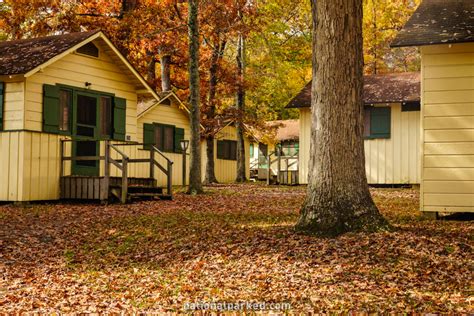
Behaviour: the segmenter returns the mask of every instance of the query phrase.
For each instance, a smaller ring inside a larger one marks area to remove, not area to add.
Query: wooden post
[[[103,187],[101,195],[101,199],[108,199],[109,195],[110,183],[110,147],[109,140],[105,140],[105,147],[104,172],[104,176]]]
[[[168,166],[167,181],[167,191],[169,196],[172,197],[172,171],[173,163],[171,161],[167,161]]]
[[[60,167],[59,174],[60,172],[60,177],[63,177],[64,175],[63,167],[64,159],[64,141],[62,138],[60,141]]]
[[[267,185],[270,185],[270,180],[271,164],[271,158],[270,154],[267,154]]]
[[[150,170],[149,170],[151,180],[152,179],[154,179],[154,169],[155,165],[154,164],[155,158],[155,154],[153,146],[151,146],[150,151]]]
[[[277,169],[278,167],[277,174],[277,184],[280,184],[281,180],[281,151],[277,149],[278,160]]]
[[[122,178],[121,197],[121,203],[124,204],[127,202],[128,188],[128,157],[123,157],[122,168]]]
[[[182,159],[182,184],[184,188],[186,185],[186,154],[186,150],[183,150]]]

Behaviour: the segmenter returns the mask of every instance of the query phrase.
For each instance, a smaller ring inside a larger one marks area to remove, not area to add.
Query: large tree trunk
[[[171,56],[169,55],[162,55],[160,60],[161,70],[161,75],[162,91],[165,92],[171,91],[171,83],[170,72]]]
[[[199,0],[188,0],[188,22],[189,44],[189,80],[190,98],[189,96],[191,110],[190,117],[191,136],[190,145],[190,162],[189,185],[188,193],[193,194],[199,194],[203,192],[201,180],[201,157],[200,134],[200,91],[199,68],[199,46],[200,48],[199,37],[198,12]]]
[[[238,86],[237,94],[236,98],[237,108],[239,117],[236,122],[237,134],[237,169],[236,182],[244,182],[247,180],[246,175],[245,142],[244,137],[243,119],[245,111],[245,90],[244,86],[245,64],[245,44],[243,36],[239,35],[237,54],[237,64]]]
[[[149,51],[146,53],[150,56],[150,60],[147,66],[147,80],[151,85],[152,83],[153,88],[156,89],[155,85],[156,75],[156,59],[153,53]]]
[[[205,178],[204,183],[207,184],[218,183],[215,173],[214,144],[214,137],[211,135],[206,137],[206,157],[207,155],[206,165]]]
[[[310,174],[307,195],[296,228],[306,233],[332,236],[353,230],[373,231],[385,228],[389,225],[380,214],[371,197],[368,187],[365,170],[365,161],[363,145],[363,108],[362,91],[363,87],[362,18],[362,0],[312,0],[313,10],[313,68],[311,150],[309,170]]]
[[[208,101],[207,118],[211,123],[215,119],[216,105],[216,96],[218,80],[218,72],[220,59],[222,58],[226,45],[226,41],[219,42],[214,46],[209,70],[209,86]],[[214,138],[213,132],[214,126],[209,126],[209,134],[206,138],[206,143],[207,147],[206,151],[207,159],[205,175],[205,183],[208,184],[215,183],[219,183],[215,175],[214,150]]]

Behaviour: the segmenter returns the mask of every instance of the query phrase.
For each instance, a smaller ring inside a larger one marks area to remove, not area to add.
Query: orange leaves
[[[334,239],[316,238],[296,234],[293,229],[305,192],[303,187],[270,187],[254,185],[220,185],[207,188],[207,194],[196,197],[178,194],[174,201],[151,201],[124,206],[120,205],[72,204],[32,205],[22,209],[11,205],[0,206],[0,311],[7,313],[23,311],[72,313],[77,312],[181,312],[185,302],[229,301],[290,302],[294,313],[321,312],[360,312],[425,313],[429,312],[466,313],[471,310],[470,287],[472,281],[470,263],[473,253],[472,237],[474,226],[471,222],[421,220],[417,211],[419,191],[406,189],[373,189],[372,196],[383,213],[398,230],[391,232],[371,234],[351,233]]]

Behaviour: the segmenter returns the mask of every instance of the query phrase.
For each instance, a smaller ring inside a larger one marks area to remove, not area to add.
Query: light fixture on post
[[[182,171],[183,169],[182,176],[182,182],[183,186],[186,186],[186,162],[187,150],[189,146],[189,140],[184,140],[184,139],[180,141],[180,145],[182,152]]]

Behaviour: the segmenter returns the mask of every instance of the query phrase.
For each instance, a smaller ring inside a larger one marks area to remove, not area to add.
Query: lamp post
[[[180,141],[180,145],[182,152],[182,171],[183,169],[182,176],[182,182],[183,186],[186,186],[186,159],[187,153],[186,153],[189,146],[189,140],[184,140],[184,139]]]

